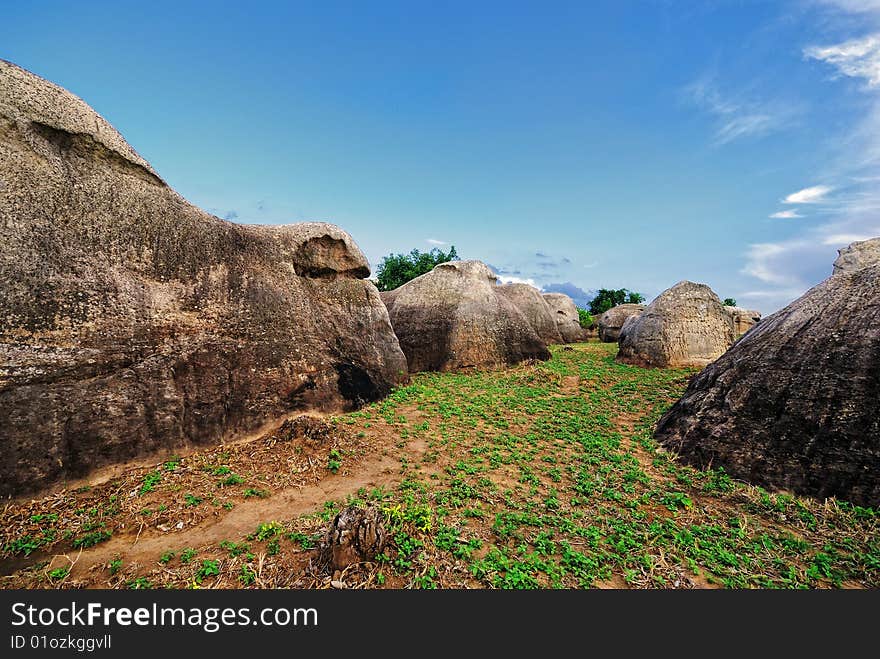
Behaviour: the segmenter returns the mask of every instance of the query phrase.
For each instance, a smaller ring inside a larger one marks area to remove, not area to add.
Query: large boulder
[[[612,343],[618,341],[621,329],[625,322],[631,317],[641,315],[646,305],[626,303],[615,306],[601,314],[597,322],[599,338],[602,342]]]
[[[880,263],[880,237],[862,241],[857,241],[842,249],[838,250],[838,256],[833,265],[833,274],[837,274],[845,272],[851,272],[871,264]]]
[[[746,309],[735,306],[724,306],[724,311],[730,315],[733,323],[736,336],[740,336],[749,330],[761,320],[762,315],[759,311]]]
[[[266,227],[231,224],[205,213],[178,196],[102,117],[73,94],[9,63],[0,60],[0,284],[0,495],[17,494],[62,478],[85,475],[91,468],[161,449],[216,442],[259,427],[269,419],[301,408],[350,409],[381,397],[406,377],[406,362],[374,285],[368,282],[369,263],[347,233],[329,224],[311,223]]]
[[[527,284],[519,283],[513,283],[499,286],[496,291],[504,296],[514,304],[525,317],[535,331],[539,338],[547,344],[558,344],[563,343],[563,339],[558,329],[554,313],[538,289]]]
[[[880,284],[880,259],[840,270],[783,309],[760,322],[719,359],[693,379],[682,398],[658,422],[655,437],[689,463],[701,467],[722,467],[733,476],[755,484],[820,497],[836,496],[864,506],[880,506]]]
[[[589,337],[588,331],[581,326],[577,308],[571,297],[562,293],[544,293],[543,297],[554,314],[558,329],[565,343],[585,342]]]
[[[474,368],[491,368],[514,364],[527,359],[549,359],[549,352],[528,321],[514,304],[498,291],[497,277],[484,263],[477,261],[454,261],[437,265],[433,270],[410,281],[394,290],[382,294],[392,325],[407,359],[410,371],[441,371]]]
[[[726,313],[717,295],[707,285],[683,281],[665,291],[650,303],[640,315],[630,317],[620,329],[618,361],[648,367],[685,367],[704,366],[718,358],[732,345],[736,337],[731,316]]]

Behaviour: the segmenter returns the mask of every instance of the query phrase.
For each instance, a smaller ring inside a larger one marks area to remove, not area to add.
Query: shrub
[[[593,324],[593,318],[589,311],[581,307],[577,307],[579,317],[579,321],[582,328],[587,329]]]
[[[737,306],[737,301],[733,298],[726,298],[722,301],[724,306],[729,306],[733,307]]]
[[[421,252],[417,249],[413,249],[408,255],[400,254],[390,254],[384,258],[377,268],[377,276],[376,285],[380,291],[390,291],[433,269],[438,264],[459,259],[455,246],[452,246],[447,254],[436,247],[428,252]]]

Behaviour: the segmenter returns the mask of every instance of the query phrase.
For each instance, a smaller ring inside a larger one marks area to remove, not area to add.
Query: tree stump
[[[328,560],[332,570],[343,570],[353,564],[372,560],[385,548],[386,534],[382,521],[383,515],[375,505],[364,508],[349,506],[338,513],[329,529],[323,550],[324,556]]]

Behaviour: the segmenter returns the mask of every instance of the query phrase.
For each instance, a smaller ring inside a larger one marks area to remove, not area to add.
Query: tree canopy
[[[733,307],[737,306],[737,301],[733,298],[726,298],[722,301],[724,306],[729,306]]]
[[[618,290],[608,289],[600,289],[590,303],[590,313],[594,316],[600,315],[609,309],[620,304],[629,303],[636,304],[644,302],[644,296],[637,292],[630,291],[627,289],[623,288]]]
[[[455,246],[451,246],[450,250],[445,253],[438,248],[434,248],[427,252],[421,252],[417,249],[413,249],[409,254],[391,254],[383,258],[382,262],[378,265],[376,283],[379,291],[389,291],[395,289],[413,279],[432,270],[438,264],[459,259]]]

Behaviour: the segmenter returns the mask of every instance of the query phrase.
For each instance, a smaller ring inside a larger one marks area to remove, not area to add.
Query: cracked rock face
[[[178,196],[105,120],[73,94],[5,61],[0,61],[0,448],[0,495],[19,494],[66,477],[84,476],[92,468],[157,450],[213,442],[256,428],[271,418],[299,409],[348,409],[381,397],[406,377],[406,363],[375,287],[367,281],[369,264],[348,234],[331,224],[309,223],[266,227],[230,224],[200,210]]]
[[[408,361],[410,372],[455,370],[471,368],[492,368],[515,364],[528,359],[549,359],[550,353],[527,319],[509,299],[498,291],[497,277],[484,263],[477,261],[456,261],[438,264],[433,270],[410,281],[396,289],[381,294],[393,326]]]
[[[589,337],[588,331],[581,326],[577,308],[571,297],[562,293],[544,293],[543,297],[553,312],[558,329],[565,343],[573,343],[586,341]]]
[[[513,283],[497,287],[497,292],[504,296],[514,304],[525,317],[542,341],[547,344],[559,344],[564,342],[557,326],[554,310],[549,306],[539,290],[527,284]]]
[[[836,269],[836,273],[778,312],[762,320],[721,357],[692,380],[683,396],[657,424],[655,439],[680,455],[682,460],[699,467],[723,467],[731,475],[754,484],[823,498],[833,496],[864,506],[880,506],[880,288],[880,259]]]
[[[705,366],[719,357],[732,345],[736,337],[732,318],[724,309],[719,298],[707,285],[683,281],[665,291],[649,304],[640,315],[627,318],[620,331],[619,339],[618,361],[648,367],[684,367]]]
[[[618,341],[621,329],[626,321],[631,317],[640,315],[645,309],[645,305],[625,303],[615,306],[601,314],[597,322],[599,337],[602,342],[613,343]]]

